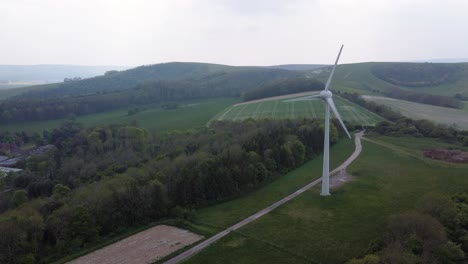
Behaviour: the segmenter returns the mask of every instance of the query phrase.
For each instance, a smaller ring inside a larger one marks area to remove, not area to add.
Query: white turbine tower
[[[308,96],[304,97],[287,100],[284,102],[290,102],[311,100],[322,99],[325,103],[325,123],[324,144],[323,163],[322,184],[321,195],[326,196],[330,195],[329,188],[329,133],[330,111],[330,107],[339,121],[349,138],[351,138],[349,133],[342,120],[339,114],[332,98],[332,93],[328,90],[337,65],[343,46],[342,45],[335,63],[325,86],[325,90],[321,91],[319,95]]]

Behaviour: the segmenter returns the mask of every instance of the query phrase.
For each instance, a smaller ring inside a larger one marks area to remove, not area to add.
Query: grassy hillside
[[[295,118],[323,118],[325,110],[324,104],[321,100],[305,101],[291,102],[287,103],[283,101],[286,99],[278,99],[266,101],[238,104],[230,107],[217,114],[212,120],[228,120],[241,121],[249,118],[258,119],[263,119],[268,118],[272,119]],[[364,125],[368,125],[372,126],[384,119],[351,102],[335,95],[334,100],[342,118],[352,124]]]
[[[189,263],[342,263],[351,258],[365,254],[383,235],[388,215],[413,209],[418,201],[426,195],[433,193],[448,195],[468,190],[466,175],[467,165],[448,166],[443,162],[428,160],[422,157],[421,150],[429,146],[452,147],[444,143],[434,142],[429,139],[374,137],[373,142],[363,141],[363,153],[351,166],[348,170],[354,176],[353,180],[337,190],[332,190],[332,197],[320,197],[320,185],[314,188],[236,232],[232,233],[217,243],[187,261]],[[209,224],[226,226],[241,219],[241,213],[234,217],[237,211],[247,211],[259,197],[252,195],[236,202],[237,200],[208,209],[197,214],[197,221]],[[299,169],[293,173],[299,174],[316,175],[312,178],[319,178],[320,161],[316,163],[316,170],[310,167],[306,170]],[[332,151],[332,157],[337,154]]]
[[[202,127],[207,123],[214,114],[239,100],[232,98],[220,98],[218,99],[212,99],[187,101],[180,103],[178,108],[173,110],[168,110],[162,109],[160,104],[144,106],[146,109],[133,115],[129,116],[127,108],[108,112],[81,116],[76,118],[77,122],[82,123],[85,127],[89,127],[108,124],[121,123],[135,123],[140,127],[152,130],[153,129],[160,131],[178,130]],[[66,119],[55,120],[36,122],[30,122],[10,124],[0,124],[1,130],[35,132],[42,133],[43,130],[50,130],[58,127],[68,120]]]
[[[454,125],[459,128],[466,130],[468,129],[468,110],[466,101],[464,110],[442,107],[423,104],[411,102],[403,100],[399,100],[391,98],[376,96],[364,96],[364,99],[381,104],[388,106],[394,110],[400,113],[405,116],[409,117],[413,119],[426,119],[432,121],[436,123],[448,125]]]
[[[439,85],[431,86],[409,87],[397,86],[389,82],[387,82],[375,76],[372,72],[372,68],[378,66],[387,65],[393,63],[384,63],[368,62],[370,63],[347,64],[341,65],[337,68],[334,79],[332,83],[332,89],[349,92],[357,92],[363,94],[378,94],[388,88],[397,87],[410,91],[416,91],[440,95],[453,96],[458,93],[468,97],[468,63],[462,63],[456,64],[460,71],[458,80],[452,81],[448,81]],[[327,70],[323,70],[318,76],[323,82],[328,77],[329,71],[329,67]]]
[[[323,65],[281,65],[265,67],[246,67],[240,66],[236,67],[216,64],[175,62],[142,66],[132,69],[94,78],[87,79],[82,81],[29,87],[25,90],[54,90],[45,94],[52,95],[87,94],[99,91],[111,91],[129,89],[140,83],[164,80],[169,81],[191,80],[207,85],[227,86],[236,82],[241,86],[246,86],[241,90],[246,90],[275,79],[299,75],[303,76],[316,77],[326,82],[330,68]],[[338,67],[332,85],[332,89],[343,91],[377,95],[385,89],[398,86],[377,77],[371,72],[374,67],[386,67],[395,63],[375,62],[368,63],[344,64]],[[458,93],[468,97],[468,63],[454,63],[459,70],[459,77],[454,81],[442,82],[439,86],[401,87],[405,90],[423,92],[441,95],[453,96]],[[17,95],[19,91],[0,91],[0,99],[13,95]],[[413,65],[424,65],[424,63],[416,63]]]
[[[273,68],[284,69],[288,70],[292,70],[305,71],[314,70],[325,67],[328,65],[314,64],[286,64],[284,65],[280,65],[268,66],[266,67]]]
[[[105,75],[78,81],[72,81],[63,83],[56,85],[45,85],[36,87],[42,91],[33,93],[34,89],[30,89],[30,96],[62,96],[92,94],[99,92],[110,92],[135,88],[139,84],[145,84],[153,82],[164,81],[174,82],[181,81],[190,82],[195,86],[200,88],[207,89],[214,87],[218,89],[225,89],[234,93],[238,93],[244,91],[275,79],[288,77],[299,74],[297,72],[281,69],[258,67],[238,67],[223,65],[203,63],[196,63],[175,62],[142,66],[124,71],[110,73]]]

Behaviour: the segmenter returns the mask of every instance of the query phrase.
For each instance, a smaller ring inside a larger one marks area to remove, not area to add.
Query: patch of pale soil
[[[334,176],[330,177],[330,186],[331,188],[335,188],[341,186],[347,182],[351,181],[352,179],[352,175],[347,173],[346,170],[341,170]]]
[[[69,264],[141,264],[152,263],[166,256],[179,249],[196,242],[204,237],[179,228],[163,225],[159,225],[141,232],[110,245],[69,262]]]
[[[312,95],[318,94],[321,92],[319,91],[309,91],[305,92],[290,94],[278,96],[271,97],[254,100],[240,103],[233,105],[236,106],[253,103],[267,101],[281,99],[296,97]]]

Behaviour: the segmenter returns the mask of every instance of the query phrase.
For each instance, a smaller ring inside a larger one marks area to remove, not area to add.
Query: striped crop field
[[[240,121],[251,118],[256,119],[284,119],[323,118],[325,109],[323,100],[300,101],[294,102],[284,102],[285,98],[271,100],[259,101],[248,103],[235,104],[222,111],[209,121],[221,121],[225,120],[236,121]],[[349,101],[338,96],[334,96],[334,100],[340,114],[343,119],[352,124],[372,126],[385,119]]]

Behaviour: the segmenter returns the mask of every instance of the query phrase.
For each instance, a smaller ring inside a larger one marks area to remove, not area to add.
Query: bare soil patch
[[[336,173],[338,174],[334,175],[336,176],[330,177],[330,187],[333,188],[339,187],[348,182],[352,180],[352,175],[346,172],[346,170],[342,170]]]
[[[69,262],[69,264],[139,264],[152,263],[166,256],[179,249],[196,242],[204,237],[179,228],[163,225],[159,225],[141,232],[79,258]]]
[[[464,152],[460,150],[437,149],[436,149],[428,149],[423,152],[424,156],[432,159],[441,160],[454,163],[468,163],[468,152]]]

